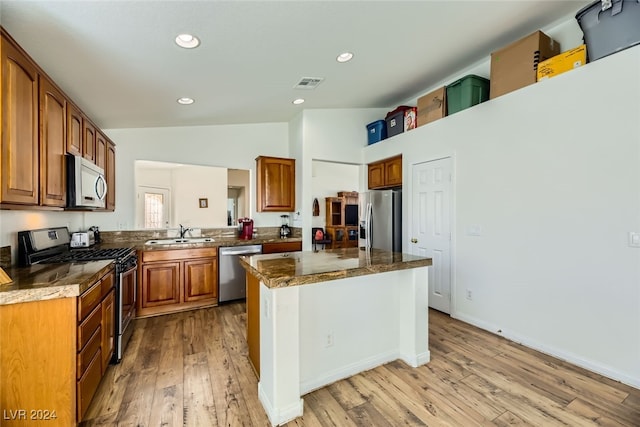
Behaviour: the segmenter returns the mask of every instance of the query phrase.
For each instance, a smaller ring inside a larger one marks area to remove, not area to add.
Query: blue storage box
[[[385,120],[378,120],[367,125],[368,141],[368,145],[370,145],[385,139],[387,138],[386,124]]]

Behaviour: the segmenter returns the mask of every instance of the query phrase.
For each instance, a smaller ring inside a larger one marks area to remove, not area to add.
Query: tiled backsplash
[[[120,231],[103,231],[99,233],[103,243],[112,243],[138,241],[143,241],[153,239],[176,237],[176,229],[170,229],[168,230],[148,230]],[[224,238],[233,238],[238,236],[238,232],[236,228],[230,228],[202,228],[199,237],[209,237],[221,239]],[[280,227],[256,227],[254,230],[258,238],[279,238]],[[292,233],[291,237],[298,238],[302,237],[302,229],[297,227],[291,227]],[[187,237],[196,237],[188,234]]]

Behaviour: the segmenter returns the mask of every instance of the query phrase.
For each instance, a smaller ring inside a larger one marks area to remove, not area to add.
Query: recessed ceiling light
[[[294,100],[291,102],[295,105],[299,105],[305,102],[305,100],[301,98],[299,98]]]
[[[176,37],[175,41],[178,46],[188,49],[196,48],[200,43],[200,40],[196,37],[190,34],[181,34]]]
[[[336,60],[341,63],[347,62],[351,60],[353,57],[353,53],[349,52],[344,52],[337,56]]]
[[[180,104],[185,105],[189,105],[194,103],[194,99],[187,97],[180,97],[182,98],[178,98],[177,101]]]

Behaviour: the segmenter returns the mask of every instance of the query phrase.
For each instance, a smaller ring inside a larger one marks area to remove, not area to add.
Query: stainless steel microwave
[[[90,209],[105,208],[105,200],[108,189],[103,169],[83,157],[67,154],[67,208]]]

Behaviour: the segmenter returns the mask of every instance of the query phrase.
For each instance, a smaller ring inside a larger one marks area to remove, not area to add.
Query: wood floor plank
[[[429,322],[431,362],[416,369],[395,361],[304,395],[304,416],[287,423],[284,427],[369,426],[508,426],[581,427],[590,425],[640,427],[640,390],[603,377],[456,320],[430,309]],[[257,395],[258,380],[247,358],[245,305],[242,301],[199,310],[136,320],[133,336],[121,363],[109,367],[81,426],[199,426],[231,426],[270,427],[269,421]]]
[[[172,385],[165,388],[156,390],[150,416],[149,426],[162,426],[166,427],[183,425],[183,383]]]
[[[184,355],[184,381],[183,404],[183,413],[184,425],[196,427],[201,426],[215,426],[219,424],[216,415],[208,364],[206,352]]]

